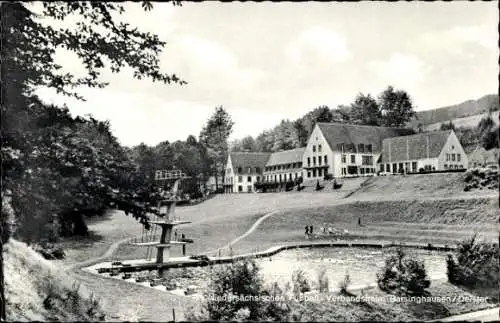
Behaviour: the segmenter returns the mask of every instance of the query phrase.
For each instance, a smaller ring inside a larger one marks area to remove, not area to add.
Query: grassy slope
[[[285,242],[304,241],[304,226],[314,225],[316,233],[325,222],[331,226],[347,229],[351,239],[377,239],[389,241],[396,240],[441,243],[453,243],[469,236],[474,232],[480,232],[480,237],[489,240],[496,240],[498,236],[497,212],[498,204],[497,193],[486,190],[471,192],[463,192],[463,173],[433,174],[402,176],[392,176],[374,177],[349,198],[337,201],[337,205],[322,206],[284,211],[269,218],[253,233],[233,246],[235,252],[247,252],[257,248],[261,250]],[[357,219],[361,218],[363,226],[358,226]]]
[[[84,288],[80,286],[77,290],[73,280],[56,266],[31,249],[25,244],[11,239],[4,247],[4,258],[5,290],[7,302],[7,321],[80,321],[99,320],[102,313],[98,301]]]
[[[285,192],[281,193],[251,194],[241,194],[221,195],[195,206],[176,208],[176,214],[183,220],[192,221],[192,224],[178,226],[178,233],[182,232],[196,241],[193,245],[189,245],[187,250],[194,253],[203,250],[212,249],[226,244],[238,236],[247,231],[260,215],[276,210],[287,210],[308,207],[313,207],[317,205],[335,205],[345,193],[328,193]],[[141,237],[142,231],[142,226],[130,216],[126,216],[120,211],[111,211],[106,217],[96,219],[89,223],[89,229],[92,234],[91,238],[82,241],[76,240],[68,240],[60,244],[67,249],[67,259],[61,262],[65,266],[102,255],[112,243],[126,238]],[[125,245],[121,245],[118,250],[118,256],[124,259],[132,257],[145,258],[146,249],[138,249]],[[180,248],[173,248],[174,254],[179,254]]]
[[[351,200],[371,200],[375,201],[379,199],[388,200],[403,200],[425,198],[449,198],[489,196],[493,196],[496,192],[487,190],[471,193],[463,191],[465,184],[463,180],[465,173],[438,173],[436,174],[396,175],[373,177],[359,190],[355,194],[351,196]]]

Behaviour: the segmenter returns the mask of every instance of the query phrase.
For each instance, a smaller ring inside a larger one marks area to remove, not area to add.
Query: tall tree
[[[382,116],[382,125],[389,127],[404,127],[411,119],[416,114],[413,107],[412,101],[408,93],[403,90],[396,90],[390,85],[385,91],[383,91],[379,97],[378,104],[379,104]]]
[[[224,164],[228,154],[228,139],[231,134],[234,123],[231,118],[231,117],[223,107],[220,106],[215,108],[214,114],[210,117],[200,133],[199,141],[205,145],[208,149],[209,154],[213,164],[213,173],[215,177],[216,184],[216,188],[218,188],[218,177],[225,174],[224,169]]]
[[[492,110],[490,110],[486,116],[482,118],[478,124],[477,129],[478,135],[480,139],[481,144],[485,149],[489,150],[489,149],[498,147],[498,127],[496,127],[495,123],[492,117]]]
[[[246,151],[250,152],[254,152],[258,151],[256,140],[251,136],[247,136],[239,140],[234,140],[231,144],[231,151],[236,152],[242,152]]]
[[[351,105],[351,118],[350,118],[353,122],[365,125],[369,125],[376,126],[380,125],[381,113],[378,104],[374,98],[370,94],[366,95],[359,93],[356,97],[354,101]]]
[[[303,147],[307,145],[307,143],[309,135],[302,121],[300,119],[293,122],[293,126],[295,130],[297,137],[299,147]]]
[[[440,126],[440,130],[455,130],[455,126],[451,120],[447,123],[442,123]]]

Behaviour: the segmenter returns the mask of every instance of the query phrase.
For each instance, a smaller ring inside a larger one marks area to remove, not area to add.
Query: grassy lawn
[[[496,209],[498,205],[498,198],[486,198],[482,192],[464,193],[457,183],[458,177],[450,182],[451,188],[432,183],[428,175],[415,175],[415,187],[425,187],[418,190],[419,194],[411,194],[411,186],[394,176],[395,184],[388,183],[386,178],[371,179],[366,185],[349,198],[344,199],[346,192],[291,192],[256,194],[234,194],[217,196],[197,205],[177,208],[176,212],[179,217],[193,223],[177,227],[179,232],[194,240],[194,244],[187,246],[187,254],[194,254],[216,249],[223,246],[244,233],[263,215],[276,210],[280,211],[262,222],[255,232],[233,245],[234,253],[262,250],[284,242],[304,241],[304,225],[314,225],[316,234],[325,222],[348,230],[352,239],[375,239],[448,243],[469,236],[472,231],[482,231],[485,238],[490,239],[498,236]],[[172,308],[176,308],[176,317],[182,319],[182,308],[192,299],[137,286],[120,281],[98,277],[80,271],[73,274],[104,299],[109,312],[119,312],[134,311],[143,320],[161,321],[170,320]],[[89,224],[92,235],[84,240],[68,240],[63,242],[68,258],[62,261],[63,266],[101,256],[112,244],[127,238],[142,236],[142,226],[130,216],[125,216],[121,211],[112,211],[104,217],[93,219]],[[146,249],[123,244],[116,251],[113,258],[128,259],[145,257]],[[387,307],[381,313],[386,310],[395,315],[392,319],[418,319],[407,310],[396,313]],[[351,314],[338,319],[347,320],[362,309],[368,306],[350,308]],[[172,255],[180,255],[181,247],[172,248]],[[356,223],[360,216],[364,226],[360,227]],[[432,187],[440,194],[432,193]],[[456,313],[448,309],[452,315]]]
[[[375,200],[380,198],[385,200],[390,199],[396,200],[417,199],[424,197],[440,198],[449,197],[455,198],[473,196],[490,196],[498,193],[491,190],[480,190],[473,192],[464,192],[465,183],[463,182],[464,173],[438,173],[436,174],[395,175],[374,177],[370,180],[351,197],[358,199],[368,199]]]
[[[479,232],[479,237],[491,241],[498,240],[498,228],[496,210],[491,206],[494,200],[486,198],[473,199],[454,200],[448,199],[440,200],[402,201],[356,202],[352,204],[341,204],[336,206],[284,211],[272,216],[264,221],[254,232],[233,246],[233,250],[238,253],[252,251],[256,249],[263,250],[275,245],[285,242],[305,241],[304,232],[305,225],[313,225],[317,234],[324,223],[331,226],[348,230],[348,239],[363,239],[393,241],[444,243],[452,243],[469,237],[475,232]],[[363,226],[358,226],[357,219],[361,218]],[[330,235],[319,239],[333,239]]]

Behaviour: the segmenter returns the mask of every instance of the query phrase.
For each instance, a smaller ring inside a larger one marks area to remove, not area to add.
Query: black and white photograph
[[[0,86],[1,125],[0,322],[270,322],[464,322],[500,322],[499,97],[499,1],[187,1],[1,1]]]

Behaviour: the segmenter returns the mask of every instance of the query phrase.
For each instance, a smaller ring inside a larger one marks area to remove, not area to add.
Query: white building
[[[233,193],[254,192],[254,184],[257,182],[262,181],[265,166],[270,157],[271,153],[239,152],[231,152],[228,157],[227,163],[226,163],[224,188],[226,193]]]
[[[305,148],[297,148],[295,149],[272,153],[264,169],[264,181],[281,183],[294,180],[302,176],[303,156]]]
[[[388,173],[417,172],[421,170],[438,170],[463,169],[468,167],[468,157],[453,130],[428,132],[405,136],[389,138],[383,139],[383,151],[378,161],[379,167],[379,171]]]
[[[376,163],[382,149],[382,142],[385,138],[407,135],[414,132],[410,129],[394,128],[346,124],[340,123],[317,123],[314,128],[308,141],[303,157],[304,179],[322,179],[327,173],[333,177],[346,177],[353,176],[368,175],[376,173]]]

